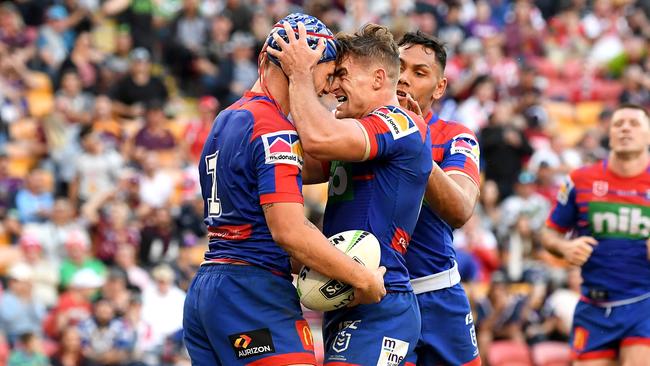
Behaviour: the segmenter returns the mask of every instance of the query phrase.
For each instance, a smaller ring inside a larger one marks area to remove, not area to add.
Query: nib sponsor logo
[[[271,334],[268,328],[264,328],[230,335],[229,338],[233,349],[238,360],[241,359],[275,352],[275,350]]]

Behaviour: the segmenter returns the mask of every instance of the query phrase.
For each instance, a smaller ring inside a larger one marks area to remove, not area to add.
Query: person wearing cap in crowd
[[[62,331],[70,325],[76,326],[80,322],[90,317],[92,313],[92,300],[96,298],[99,289],[103,286],[105,279],[94,270],[90,268],[85,268],[76,272],[73,276],[65,291],[61,294],[55,307],[49,313],[43,324],[43,328],[48,336],[54,339],[58,338]]]
[[[37,42],[39,59],[43,64],[43,69],[52,77],[56,76],[59,67],[66,58],[73,45],[74,39],[74,35],[72,31],[68,29],[67,18],[68,20],[68,12],[63,5],[58,4],[50,6],[46,13],[46,18],[47,22],[40,28]]]
[[[153,338],[153,343],[157,345],[161,345],[166,337],[183,327],[183,310],[185,298],[185,293],[176,286],[175,281],[175,275],[173,269],[167,264],[162,263],[153,268],[152,273],[152,277],[155,283],[143,291],[142,298],[142,308],[143,320],[150,324]],[[218,309],[218,301],[212,304]]]
[[[22,253],[22,262],[29,266],[32,271],[33,295],[35,299],[44,304],[48,308],[56,304],[58,296],[57,287],[59,283],[59,271],[56,263],[51,262],[44,257],[43,249],[38,237],[27,232],[20,237],[19,246]]]
[[[132,118],[141,117],[144,112],[144,106],[148,101],[157,100],[166,102],[168,95],[167,88],[161,79],[152,75],[151,67],[152,69],[150,52],[144,48],[135,48],[129,53],[130,65],[130,73],[116,83],[110,93],[111,98],[114,102],[114,112],[126,118]]]
[[[17,341],[19,336],[28,332],[38,334],[42,333],[41,323],[46,315],[46,310],[45,305],[33,296],[33,271],[26,263],[17,263],[9,268],[8,273],[9,284],[7,290],[0,299],[0,328],[6,333],[9,343],[13,344]]]
[[[497,230],[501,237],[505,237],[515,225],[521,216],[525,216],[529,220],[530,227],[533,231],[537,231],[542,228],[549,212],[551,208],[548,200],[543,196],[536,192],[536,175],[530,172],[526,171],[520,173],[515,188],[515,194],[505,199],[501,205],[501,222]]]
[[[6,366],[49,366],[49,361],[46,355],[43,353],[41,341],[37,334],[31,332],[27,332],[20,335],[19,340],[14,350],[11,354],[7,362]]]
[[[98,275],[103,277],[106,272],[105,265],[100,261],[92,256],[90,245],[90,240],[86,232],[80,231],[69,233],[65,242],[65,246],[67,257],[60,266],[60,279],[62,288],[67,288],[73,280],[76,273],[85,269],[89,269],[93,271]]]
[[[278,60],[269,56],[268,50],[279,48],[272,35],[277,34],[288,39],[283,23],[297,30],[299,23],[312,48],[325,41],[319,49],[319,61],[314,70],[316,85],[311,87],[313,93],[324,94],[328,85],[328,77],[333,72],[337,51],[333,35],[320,20],[306,14],[294,13],[284,18],[274,26],[260,55],[259,77],[252,88],[236,103],[218,115],[211,134],[206,141],[199,164],[199,173],[205,208],[204,215],[209,231],[209,247],[202,265],[189,288],[185,303],[183,324],[185,341],[193,363],[216,365],[242,365],[254,362],[291,365],[316,365],[310,329],[302,314],[297,294],[291,282],[290,256],[328,277],[342,281],[354,287],[356,300],[362,303],[378,302],[385,293],[382,282],[382,270],[372,271],[360,265],[331,245],[323,234],[304,217],[301,171],[304,156],[295,127],[287,117],[290,111],[289,86]],[[255,336],[257,346],[245,349],[252,340]]]

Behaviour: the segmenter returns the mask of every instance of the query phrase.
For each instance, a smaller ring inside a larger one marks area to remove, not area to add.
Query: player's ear
[[[374,90],[378,90],[382,88],[387,79],[387,75],[385,70],[383,68],[379,68],[374,71],[373,75],[373,79],[372,86]]]
[[[436,85],[433,95],[433,100],[437,100],[442,98],[445,92],[447,85],[447,79],[443,77],[443,78],[440,79]]]

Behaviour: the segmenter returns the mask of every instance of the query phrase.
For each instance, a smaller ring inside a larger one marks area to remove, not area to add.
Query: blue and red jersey
[[[636,177],[619,177],[608,168],[608,161],[604,161],[579,169],[571,173],[558,193],[556,204],[547,221],[548,226],[564,233],[573,230],[577,236],[592,236],[598,241],[589,259],[582,267],[582,290],[584,297],[594,293],[607,293],[607,301],[614,301],[636,297],[650,292],[650,264],[646,242],[650,235],[650,167]]]
[[[357,229],[369,231],[377,237],[381,245],[381,265],[388,269],[384,278],[386,289],[394,291],[407,291],[411,289],[404,258],[417,218],[426,185],[432,166],[430,151],[430,138],[427,126],[421,117],[398,107],[386,106],[377,109],[358,121],[367,138],[366,160],[359,162],[331,162],[330,167],[329,195],[324,218],[324,232],[327,237],[343,231]]]
[[[290,277],[290,263],[288,254],[274,242],[269,231],[261,205],[282,202],[303,203],[301,170],[303,162],[302,148],[294,125],[280,112],[275,103],[263,94],[248,92],[240,100],[218,115],[203,149],[199,165],[200,182],[204,201],[204,221],[209,231],[209,249],[205,254],[205,260],[225,262],[245,262]]]
[[[453,245],[453,229],[432,210],[424,201],[422,207],[406,258],[407,266],[411,278],[418,278],[444,271],[451,268],[456,255]],[[431,154],[434,161],[448,174],[463,174],[479,185],[479,147],[476,137],[472,131],[461,124],[442,120],[430,112],[425,119],[430,129],[432,144]]]

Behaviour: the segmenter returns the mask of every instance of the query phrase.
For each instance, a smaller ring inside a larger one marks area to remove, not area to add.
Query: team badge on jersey
[[[571,190],[574,188],[574,184],[572,180],[569,176],[567,176],[564,183],[562,185],[558,191],[557,196],[557,200],[560,204],[565,205],[568,203]]]
[[[290,164],[302,168],[304,162],[303,157],[303,150],[296,131],[288,130],[284,130],[266,134],[261,136],[264,145],[265,153],[265,162],[268,164]]]
[[[399,108],[390,106],[388,107],[382,107],[375,110],[370,114],[380,117],[382,120],[388,127],[394,139],[396,140],[418,131],[418,127],[411,117],[404,111]]]
[[[608,193],[608,182],[606,181],[594,181],[592,187],[592,192],[595,196],[599,197],[603,197],[604,196]]]
[[[469,158],[479,167],[480,152],[478,143],[472,135],[463,133],[456,136],[452,139],[450,150],[450,154],[460,154],[464,155]]]

